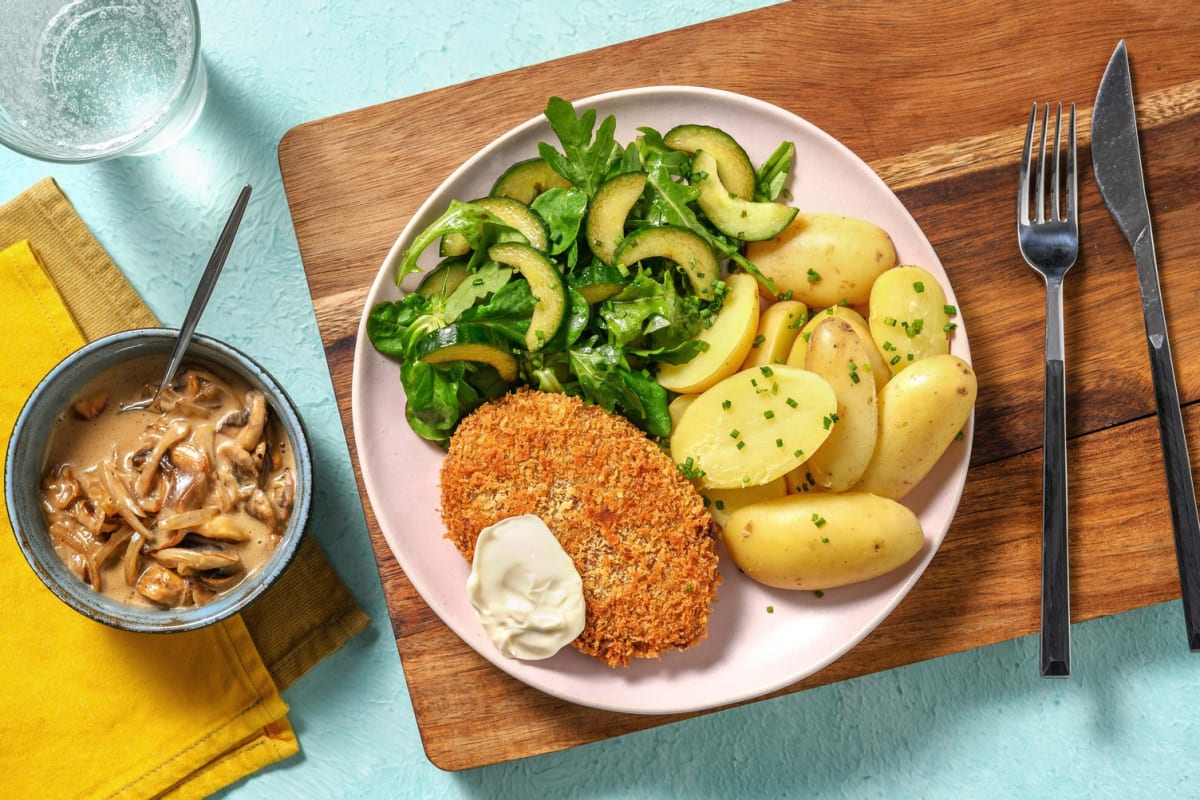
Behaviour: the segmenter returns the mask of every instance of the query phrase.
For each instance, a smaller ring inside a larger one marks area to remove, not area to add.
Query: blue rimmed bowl
[[[301,417],[283,387],[259,364],[240,351],[216,339],[195,335],[188,349],[187,361],[210,365],[240,377],[264,395],[276,420],[286,435],[295,460],[296,497],[288,523],[269,561],[235,587],[203,605],[164,609],[144,608],[126,604],[97,592],[74,575],[54,550],[40,505],[40,485],[46,469],[46,451],[57,419],[90,381],[113,367],[143,356],[162,356],[164,365],[177,338],[177,331],[156,328],[125,331],[91,342],[65,358],[44,377],[30,395],[16,420],[5,461],[5,498],[12,527],[22,552],[36,575],[60,600],[87,617],[118,629],[139,632],[179,632],[203,627],[235,614],[258,598],[286,569],[297,549],[308,522],[312,493],[312,460],[308,438]]]

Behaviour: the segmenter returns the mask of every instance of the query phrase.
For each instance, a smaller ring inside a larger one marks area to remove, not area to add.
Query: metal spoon
[[[164,376],[158,388],[150,397],[120,406],[120,412],[146,409],[155,404],[163,390],[171,383],[187,349],[229,252],[250,196],[251,186],[247,184],[242,188],[198,285],[194,296],[181,326],[178,339],[174,347]]]

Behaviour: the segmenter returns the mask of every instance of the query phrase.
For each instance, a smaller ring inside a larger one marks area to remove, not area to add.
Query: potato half
[[[824,379],[812,372],[787,366],[764,367],[740,371],[709,388],[686,407],[670,438],[671,455],[677,464],[690,463],[693,469],[703,470],[702,485],[711,488],[737,488],[764,484],[781,477],[804,462],[827,439],[836,420],[837,400],[834,391]]]

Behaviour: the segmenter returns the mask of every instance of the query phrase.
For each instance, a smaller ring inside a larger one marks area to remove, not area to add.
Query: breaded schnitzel
[[[581,574],[586,606],[586,627],[572,645],[612,666],[627,665],[632,657],[654,657],[673,648],[685,649],[703,638],[719,578],[712,521],[699,495],[666,454],[630,422],[572,396],[522,389],[484,405],[462,421],[453,436],[442,469],[442,515],[448,537],[471,562],[476,539],[483,528],[513,515],[536,514],[546,522]]]

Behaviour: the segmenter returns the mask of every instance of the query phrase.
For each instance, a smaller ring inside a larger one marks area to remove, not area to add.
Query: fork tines
[[[1066,222],[1073,223],[1078,217],[1077,203],[1076,114],[1075,103],[1070,104],[1066,153],[1065,182],[1060,180],[1060,165],[1064,159],[1061,132],[1063,105],[1058,102],[1052,145],[1047,142],[1048,124],[1051,112],[1050,103],[1046,104],[1040,128],[1040,135],[1036,154],[1033,150],[1033,136],[1037,119],[1038,106],[1036,102],[1032,106],[1023,150],[1019,188],[1020,223]],[[1030,169],[1035,158],[1037,163],[1036,184],[1032,218],[1030,212]],[[1045,190],[1047,185],[1046,164],[1048,158],[1052,159],[1052,172],[1050,178],[1050,205],[1046,205]],[[1060,187],[1065,188],[1066,206],[1064,210],[1060,197]]]

